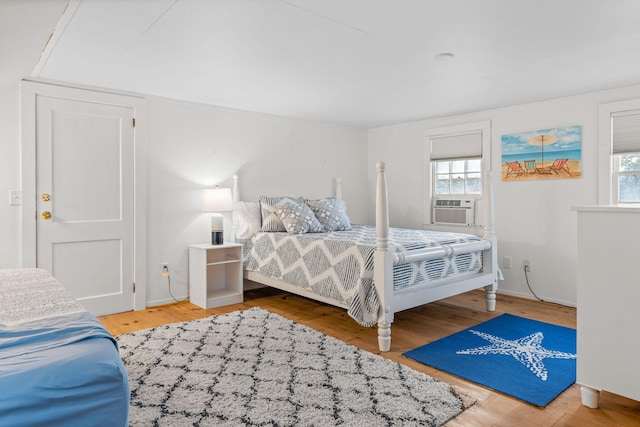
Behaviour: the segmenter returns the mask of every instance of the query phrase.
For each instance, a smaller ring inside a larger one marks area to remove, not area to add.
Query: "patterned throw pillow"
[[[310,208],[303,202],[299,203],[290,199],[284,199],[276,204],[275,209],[276,214],[289,234],[294,234],[313,233],[324,232],[324,227],[318,220]]]
[[[304,199],[301,197],[288,197],[276,196],[272,197],[264,196],[260,196],[259,200],[260,206],[262,226],[262,231],[269,232],[284,232],[286,229],[278,217],[275,212],[275,205],[283,200],[290,200],[299,203],[304,203]]]
[[[307,200],[306,203],[311,209],[318,220],[323,225],[325,232],[338,231],[347,231],[352,229],[350,220],[346,212],[346,206],[343,200],[333,197],[317,200]]]

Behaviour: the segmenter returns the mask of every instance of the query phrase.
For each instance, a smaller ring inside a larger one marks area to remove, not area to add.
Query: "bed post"
[[[496,292],[498,285],[498,274],[497,247],[497,239],[495,234],[493,206],[493,197],[491,181],[491,175],[490,171],[485,171],[483,175],[483,190],[484,200],[485,222],[484,234],[483,238],[491,243],[491,248],[483,252],[483,266],[484,272],[489,272],[493,273],[494,281],[492,284],[485,286],[486,296],[486,306],[488,311],[495,311],[496,303]]]
[[[238,180],[238,175],[233,175],[233,184],[232,195],[233,201],[234,203],[240,201],[239,189]]]
[[[336,178],[335,196],[336,196],[337,199],[343,200],[342,181],[340,178]]]
[[[240,198],[238,182],[238,175],[233,175],[232,195],[232,199],[234,207],[235,207],[236,202],[240,202]],[[236,241],[236,218],[234,218],[232,211],[231,231],[232,239],[229,241],[234,242]]]
[[[387,189],[385,173],[385,166],[384,162],[378,162],[376,166],[377,170],[376,203],[376,219],[377,247],[374,256],[374,281],[380,305],[380,309],[378,321],[378,334],[379,350],[385,352],[390,350],[391,336],[391,332],[390,328],[393,321],[394,314],[391,309],[391,305],[393,296],[393,267],[392,254],[389,250],[389,222]]]

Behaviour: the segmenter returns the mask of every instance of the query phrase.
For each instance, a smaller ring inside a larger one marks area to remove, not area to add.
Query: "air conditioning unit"
[[[476,200],[472,199],[440,199],[437,198],[433,199],[432,214],[432,223],[439,224],[475,225],[475,214]]]

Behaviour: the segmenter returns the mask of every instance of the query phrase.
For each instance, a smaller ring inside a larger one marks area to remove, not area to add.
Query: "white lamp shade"
[[[202,195],[202,212],[219,212],[232,211],[233,206],[231,190],[228,188],[221,188],[217,187],[212,189],[204,189]]]

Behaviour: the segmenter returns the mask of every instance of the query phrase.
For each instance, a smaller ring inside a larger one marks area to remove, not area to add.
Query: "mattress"
[[[73,425],[92,426],[128,426],[129,394],[128,379],[114,339],[95,317],[83,309],[48,272],[37,269],[0,270],[0,426],[69,426]]]
[[[380,308],[373,280],[373,259],[376,248],[376,229],[370,226],[353,225],[352,230],[327,233],[313,233],[294,235],[282,232],[258,232],[245,245],[244,268],[294,285],[348,307],[348,314],[363,326],[371,326],[377,322]],[[393,271],[393,287],[397,290],[446,278],[451,279],[466,277],[482,269],[482,251],[452,257],[396,266]],[[406,251],[482,240],[477,235],[391,228],[389,235],[390,251]]]

